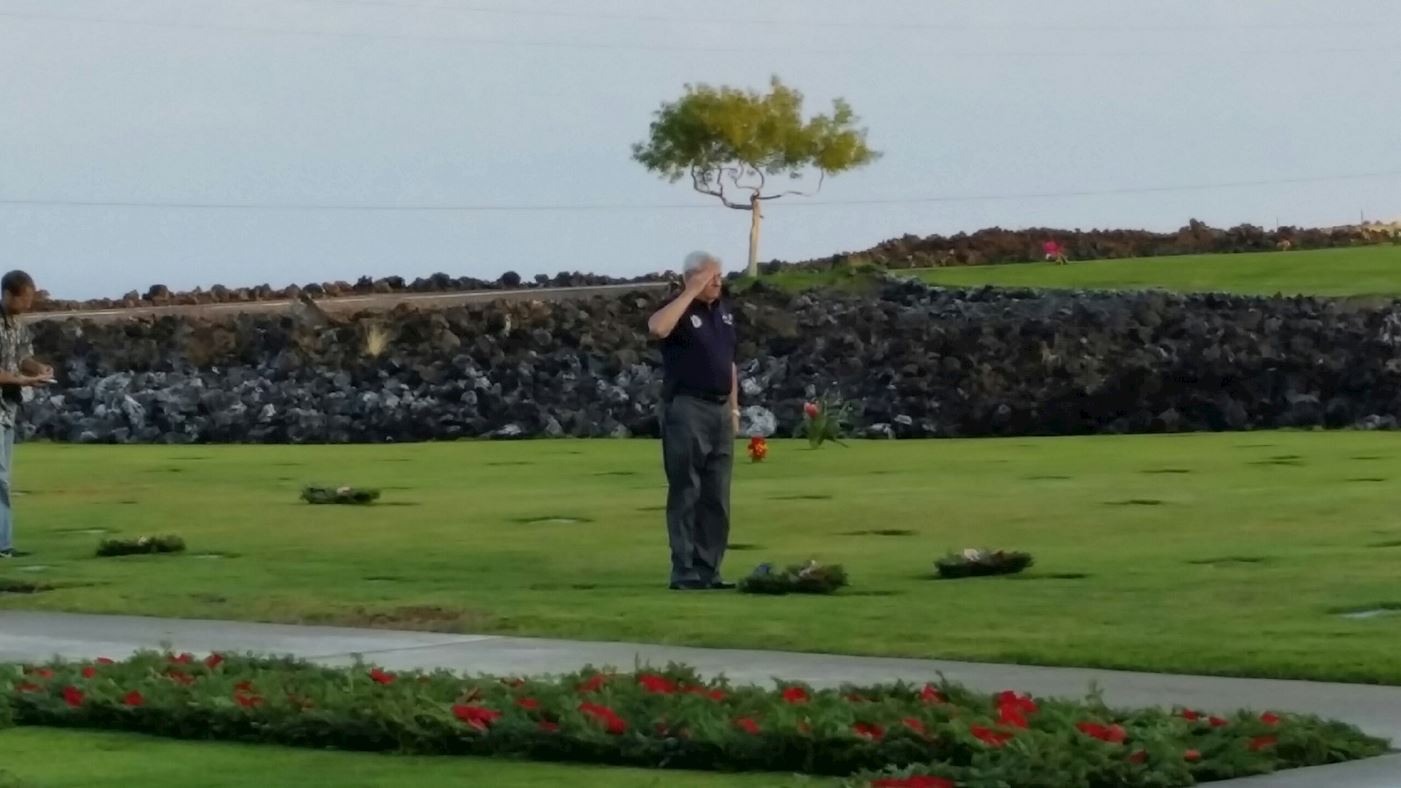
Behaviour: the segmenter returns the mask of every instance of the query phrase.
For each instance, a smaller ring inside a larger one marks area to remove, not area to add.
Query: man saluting
[[[664,380],[660,415],[664,465],[669,487],[666,516],[671,555],[671,590],[729,589],[735,586],[722,580],[720,571],[729,536],[730,489],[734,444],[739,425],[736,358],[737,337],[733,315],[722,301],[722,270],[719,260],[706,252],[694,252],[684,260],[684,292],[648,319],[649,334],[662,341]]]

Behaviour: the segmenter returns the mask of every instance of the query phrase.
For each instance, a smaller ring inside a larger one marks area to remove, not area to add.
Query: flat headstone
[[[1356,611],[1341,614],[1341,617],[1354,620],[1363,620],[1394,615],[1401,615],[1401,610],[1386,608],[1376,608],[1368,610]]]

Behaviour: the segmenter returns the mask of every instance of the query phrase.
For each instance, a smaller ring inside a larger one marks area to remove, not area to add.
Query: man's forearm
[[[679,295],[674,300],[653,314],[648,321],[648,330],[651,335],[659,339],[664,339],[670,335],[695,299],[694,294],[688,290]]]
[[[730,393],[730,405],[732,409],[737,410],[739,401],[738,396],[738,382],[737,365],[732,364],[732,383]]]
[[[29,376],[18,373],[4,372],[0,372],[0,385],[28,385]]]

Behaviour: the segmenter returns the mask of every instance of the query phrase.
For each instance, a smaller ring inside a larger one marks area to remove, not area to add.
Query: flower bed
[[[162,536],[144,536],[133,539],[105,539],[100,542],[96,552],[97,557],[110,557],[130,555],[183,552],[187,547],[181,537],[174,535],[164,535]]]
[[[345,486],[335,488],[310,486],[303,489],[301,496],[302,500],[310,504],[319,505],[366,505],[376,502],[382,494],[378,489],[360,488]]]
[[[789,772],[855,777],[860,785],[937,785],[935,777],[969,788],[1002,784],[1014,788],[1061,788],[1068,785],[1169,786],[1382,754],[1385,744],[1346,725],[1290,715],[1240,713],[1222,718],[1187,710],[1116,713],[1098,704],[1037,700],[1011,692],[988,696],[953,685],[893,685],[823,691],[787,682],[770,689],[705,682],[686,667],[626,674],[593,671],[551,680],[464,678],[448,672],[396,674],[364,666],[331,669],[290,660],[144,653],[128,660],[0,668],[0,720],[11,712],[17,724],[102,728],[169,736],[365,751],[489,755],[652,767]]]
[[[749,575],[740,581],[739,590],[744,593],[771,595],[785,595],[790,593],[809,594],[831,594],[848,584],[848,576],[841,565],[820,565],[813,561],[803,565],[794,565],[780,570],[767,563],[761,564]]]
[[[936,561],[936,568],[940,578],[951,579],[1010,574],[1016,574],[1033,565],[1035,561],[1031,555],[1023,552],[1011,552],[1000,550],[968,549],[959,554],[951,554]]]

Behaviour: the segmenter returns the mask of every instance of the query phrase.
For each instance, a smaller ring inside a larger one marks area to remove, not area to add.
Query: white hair
[[[683,276],[689,276],[699,270],[707,264],[711,262],[718,264],[720,263],[719,259],[710,253],[703,251],[696,251],[687,255],[683,263]]]

